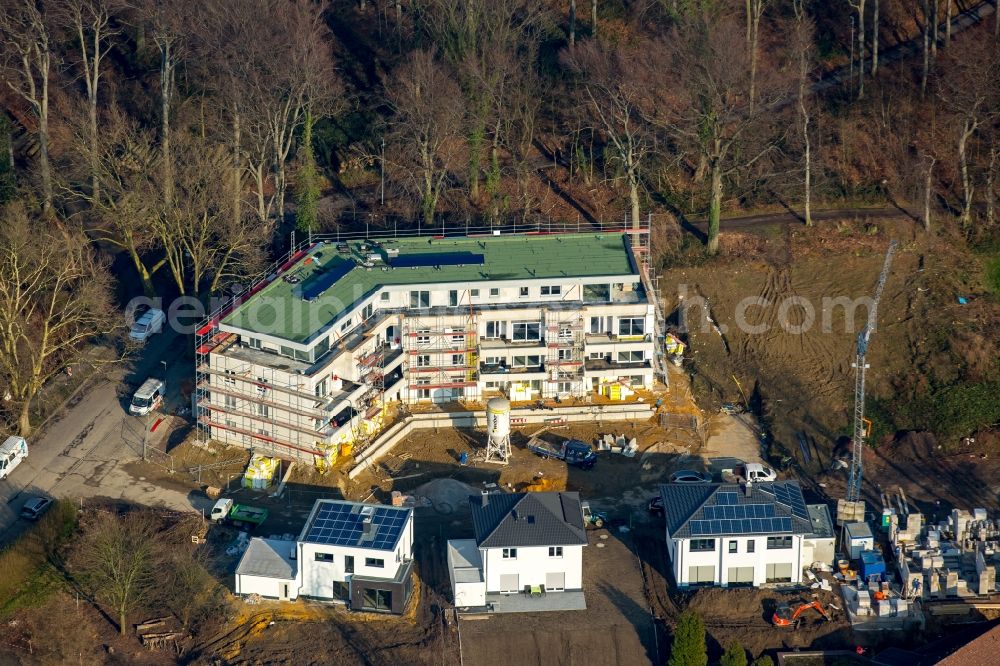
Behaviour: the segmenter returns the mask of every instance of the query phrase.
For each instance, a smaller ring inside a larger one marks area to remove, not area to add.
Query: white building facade
[[[295,255],[233,305],[206,322],[198,332],[196,410],[201,429],[214,439],[298,458],[327,454],[331,447],[365,439],[380,429],[385,404],[394,400],[413,403],[479,400],[501,394],[514,401],[586,395],[595,391],[614,398],[654,385],[658,320],[643,286],[640,261],[627,233],[432,239],[392,239],[313,244]]]
[[[448,556],[454,602],[458,607],[483,607],[502,600],[502,596],[523,594],[539,596],[562,593],[583,593],[583,549],[587,541],[578,492],[547,492],[545,493],[487,494],[471,500],[476,538],[448,541]]]
[[[804,567],[812,563],[813,548],[804,548],[806,537],[812,534],[809,512],[797,482],[779,481],[752,485],[748,492],[746,486],[730,484],[670,484],[661,486],[666,522],[666,545],[675,579],[680,587],[697,585],[734,586],[759,586],[767,584],[801,583]]]
[[[257,594],[270,598],[294,600],[300,596],[320,600],[345,602],[351,609],[401,614],[412,592],[413,544],[413,517],[411,509],[333,500],[319,500],[315,504],[298,540],[294,542],[254,538],[237,567],[235,589],[236,594]]]

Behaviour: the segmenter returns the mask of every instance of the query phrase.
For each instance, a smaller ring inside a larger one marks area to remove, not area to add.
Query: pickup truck
[[[229,522],[238,527],[254,528],[264,522],[268,516],[268,509],[235,503],[232,499],[224,498],[217,501],[212,510],[210,517],[212,521],[220,523]]]
[[[723,479],[729,482],[740,481],[754,483],[777,481],[777,474],[775,470],[766,465],[758,463],[745,463],[730,469],[726,469],[722,470]]]
[[[534,453],[544,459],[553,458],[564,460],[567,464],[576,466],[586,470],[593,468],[597,460],[597,456],[592,447],[583,441],[572,439],[564,441],[561,445],[553,445],[536,438],[534,438],[527,443],[527,448]]]

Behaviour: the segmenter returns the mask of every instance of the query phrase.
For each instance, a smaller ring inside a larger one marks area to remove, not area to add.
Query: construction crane
[[[889,244],[870,308],[866,325],[859,334],[857,339],[856,358],[853,366],[856,370],[855,377],[855,398],[851,464],[846,501],[853,502],[860,501],[862,481],[862,457],[865,438],[869,434],[864,414],[865,402],[865,385],[867,365],[866,356],[871,337],[877,325],[877,309],[888,275],[897,244],[897,240],[892,240]]]

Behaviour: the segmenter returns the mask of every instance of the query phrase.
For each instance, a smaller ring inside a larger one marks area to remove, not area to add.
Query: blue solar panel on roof
[[[354,268],[353,262],[349,261],[342,261],[331,265],[324,271],[310,278],[302,287],[302,298],[307,301],[311,301],[315,299],[332,286]]]
[[[438,252],[434,253],[405,254],[391,259],[390,265],[395,268],[444,266],[465,265],[483,265],[486,257],[482,254],[467,252]]]
[[[731,492],[721,492],[716,495],[717,498],[716,503],[719,505],[733,505],[738,504],[738,494]]]
[[[387,549],[397,542],[408,513],[404,510],[396,510],[388,508],[376,509],[371,516],[375,534],[368,540],[361,544],[364,533],[363,521],[365,516],[357,509],[356,505],[335,503],[325,503],[320,506],[306,535],[306,541],[334,545],[358,545],[383,549]]]

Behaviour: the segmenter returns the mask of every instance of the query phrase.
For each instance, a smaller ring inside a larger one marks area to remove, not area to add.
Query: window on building
[[[329,338],[323,338],[316,344],[313,350],[313,357],[318,360],[329,351],[330,343]]]
[[[731,555],[738,552],[738,542],[735,540],[730,540],[728,544],[728,551]]]
[[[247,343],[249,347],[257,349],[262,349],[262,341],[258,338],[248,338]]]
[[[392,593],[390,590],[370,589],[364,589],[362,595],[362,608],[370,610],[387,611],[392,610]]]
[[[765,567],[765,581],[768,583],[786,583],[792,580],[793,567],[792,563],[768,563]]]
[[[588,358],[591,360],[604,360],[606,356],[605,352],[590,352]]]
[[[767,538],[767,550],[788,549],[792,548],[792,536],[775,536]]]
[[[561,286],[557,285],[545,285],[541,287],[541,296],[560,295],[561,293]]]
[[[572,349],[558,349],[558,360],[571,360],[573,351]]]
[[[497,339],[506,337],[507,327],[507,321],[487,321],[486,325],[484,338]]]
[[[416,331],[416,344],[429,344],[430,342],[429,329],[420,329]]]
[[[635,318],[620,318],[619,321],[618,334],[621,336],[636,336],[644,334],[644,329],[645,319],[641,317]]]
[[[372,317],[374,313],[374,303],[369,303],[363,308],[362,313],[362,320],[366,321]]]
[[[253,413],[260,416],[264,418],[269,418],[269,409],[268,405],[252,403],[251,402],[252,412]]]
[[[383,302],[388,302],[390,299],[390,293],[386,291],[383,291],[380,295],[380,300]]]
[[[291,347],[283,346],[279,346],[279,353],[283,356],[290,357],[294,358],[294,351]]]
[[[541,355],[514,355],[511,362],[512,367],[535,367],[541,365]]]
[[[714,551],[716,546],[716,539],[692,539],[690,542],[690,552],[707,552]]]
[[[748,553],[754,553],[755,551],[755,540],[751,539],[749,541],[748,539],[746,546],[747,546],[746,551]]]
[[[330,563],[334,562],[334,555],[331,553],[316,552],[314,556],[315,561],[320,562],[326,562]]]
[[[473,298],[479,298],[480,294],[480,290],[478,289],[471,289],[470,292],[470,297]]]
[[[366,567],[379,568],[384,568],[384,559],[376,558],[366,558],[365,563]]]
[[[496,366],[503,365],[505,361],[504,357],[500,356],[485,356],[484,359],[484,363],[491,366],[496,365]]]
[[[553,546],[548,548],[549,557],[554,557],[559,558],[563,557],[563,546]]]
[[[570,393],[572,392],[572,382],[558,382],[557,387],[557,392],[561,394]]]
[[[519,296],[521,297],[525,297],[529,296],[529,288],[527,287],[520,287],[519,290]]]
[[[428,354],[420,354],[415,357],[415,365],[418,367],[426,367],[430,366],[430,362],[431,356]]]
[[[502,551],[502,559],[517,559],[517,548],[503,548]]]
[[[501,294],[499,288],[490,288],[489,292],[489,296],[492,297],[497,297]]]
[[[410,291],[410,308],[430,308],[430,291]]]
[[[559,331],[559,341],[572,341],[573,337],[573,332],[571,328],[566,327],[562,327]]]
[[[237,400],[235,396],[229,395],[224,395],[224,403],[225,407],[230,408],[236,408],[237,404]]]
[[[617,359],[618,363],[631,363],[642,362],[644,359],[644,353],[641,351],[626,351],[624,352],[618,352]]]
[[[542,380],[532,380],[528,381],[530,389],[534,392],[540,392],[542,389]]]
[[[610,289],[608,284],[597,284],[593,285],[583,285],[583,300],[590,302],[605,302],[610,300]]]
[[[449,290],[449,305],[453,307],[459,305],[459,292],[456,290]]]
[[[348,319],[341,324],[340,328],[340,332],[342,333],[347,331],[351,328],[352,324],[352,320]]]
[[[536,341],[540,340],[541,327],[539,322],[513,322],[512,327],[512,332],[511,337],[512,341]]]
[[[325,378],[315,385],[314,390],[316,397],[325,397],[327,389],[327,383]]]
[[[460,354],[451,354],[451,365],[456,366],[460,365],[464,365],[465,361],[464,355]]]

